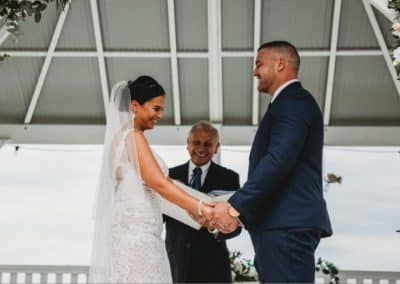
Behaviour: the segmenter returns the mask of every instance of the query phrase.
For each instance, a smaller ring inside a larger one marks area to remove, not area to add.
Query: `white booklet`
[[[160,201],[161,209],[162,213],[183,223],[195,229],[199,230],[202,226],[192,219],[187,211],[165,199],[160,196]],[[219,201],[227,201],[234,192],[230,191],[216,190],[212,191],[208,194],[201,192],[186,185],[179,181],[171,179],[179,188],[180,188],[189,194],[196,198],[203,200],[204,202]]]

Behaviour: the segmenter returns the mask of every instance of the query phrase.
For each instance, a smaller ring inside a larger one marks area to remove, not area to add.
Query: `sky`
[[[99,173],[102,147],[97,145],[22,145],[16,153],[14,145],[6,145],[0,149],[0,258],[0,264],[89,265],[93,228],[92,217],[97,180]],[[394,232],[400,228],[400,187],[398,177],[400,170],[400,148],[351,148],[327,147],[324,152],[324,173],[332,172],[342,177],[342,184],[332,184],[326,189],[325,196],[334,232],[334,236],[322,240],[315,255],[332,262],[342,270],[365,270],[400,271],[400,233]],[[221,156],[222,165],[236,170],[240,175],[242,185],[246,179],[249,147],[222,147]],[[184,146],[153,146],[170,167],[186,161],[188,156]],[[246,258],[252,258],[254,254],[248,234],[244,231],[240,236],[229,241],[228,245],[231,250],[240,250]]]

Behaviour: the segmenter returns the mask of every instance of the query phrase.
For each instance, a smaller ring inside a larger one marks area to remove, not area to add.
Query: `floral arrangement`
[[[16,40],[18,35],[22,34],[20,30],[22,24],[28,16],[33,16],[36,23],[40,22],[43,11],[47,8],[50,2],[56,2],[57,6],[63,8],[71,0],[0,0],[0,29],[4,26],[6,29],[14,38]],[[8,57],[11,57],[7,54],[0,54],[0,62],[4,60]]]
[[[252,261],[248,259],[242,257],[242,253],[238,251],[232,251],[234,252],[230,252],[230,262],[232,273],[232,277],[233,281],[237,282],[254,281],[258,281],[258,275],[256,270]]]
[[[400,75],[400,16],[399,18],[400,12],[400,0],[388,0],[388,7],[389,9],[393,9],[398,15],[395,20],[392,26],[392,30],[393,42],[391,49],[392,53],[393,66],[394,66],[399,77]]]
[[[322,259],[323,258],[319,258],[316,265],[316,268],[315,268],[317,272],[320,271],[324,274],[330,275],[329,276],[329,283],[335,284],[339,283],[339,279],[338,275],[339,271],[337,267],[332,263]]]
[[[5,25],[8,32],[15,35],[19,32],[21,23],[24,21],[27,16],[33,16],[36,23],[40,22],[42,13],[47,7],[50,2],[56,1],[57,6],[64,7],[69,0],[9,0],[0,0],[0,26]]]
[[[254,265],[252,261],[243,257],[241,252],[237,251],[232,251],[234,252],[230,252],[230,262],[232,273],[232,277],[233,281],[238,282],[254,281],[258,281],[258,275]],[[316,264],[315,271],[320,272],[329,276],[329,283],[334,284],[339,284],[339,279],[338,275],[339,271],[337,267],[331,262],[325,260],[321,258],[319,258]]]

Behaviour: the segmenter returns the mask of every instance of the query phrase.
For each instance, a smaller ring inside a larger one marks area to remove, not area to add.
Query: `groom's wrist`
[[[231,217],[236,218],[237,218],[241,215],[240,214],[235,208],[231,206],[232,205],[228,203],[228,213]]]

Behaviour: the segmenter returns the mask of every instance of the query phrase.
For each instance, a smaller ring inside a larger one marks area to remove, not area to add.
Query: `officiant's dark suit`
[[[199,231],[191,228],[169,217],[164,217],[166,224],[166,245],[172,272],[174,282],[207,282],[211,283],[232,282],[229,256],[226,245],[225,239],[231,238],[241,233],[239,229],[230,234],[224,234],[220,233],[217,235],[210,233],[207,229],[203,228]],[[189,168],[197,167],[196,165],[203,164],[203,168],[209,166],[203,182],[199,190],[205,193],[208,193],[213,190],[219,190],[234,191],[240,187],[238,174],[231,170],[221,166],[211,161],[214,152],[210,151],[208,155],[206,154],[207,150],[200,150],[201,143],[208,145],[207,137],[212,137],[207,129],[211,127],[215,133],[216,129],[212,125],[205,122],[200,122],[194,125],[194,141],[189,141],[191,135],[189,133],[188,144],[188,150],[192,160],[170,169],[169,176],[193,187],[191,181],[193,175],[189,172]],[[190,143],[199,143],[192,148],[190,148]]]

